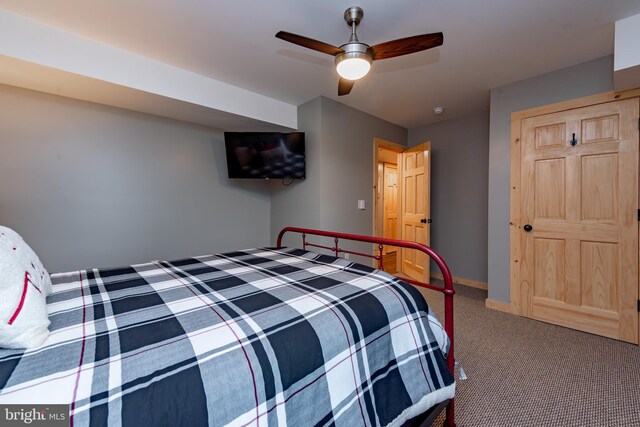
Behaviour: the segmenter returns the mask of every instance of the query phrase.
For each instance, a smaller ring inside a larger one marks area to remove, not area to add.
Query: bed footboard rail
[[[303,250],[312,247],[332,251],[337,258],[341,254],[352,254],[370,258],[377,261],[379,270],[383,270],[382,256],[384,245],[417,250],[423,252],[436,263],[443,277],[444,286],[437,286],[409,278],[401,277],[402,280],[413,285],[441,292],[444,296],[444,308],[445,312],[444,327],[450,341],[450,347],[447,356],[447,365],[453,376],[455,363],[454,352],[454,312],[453,297],[455,293],[451,273],[448,266],[442,257],[430,247],[420,243],[386,238],[303,228],[295,227],[285,227],[280,232],[277,239],[277,248],[282,247],[282,238],[286,232],[302,234]],[[340,239],[344,240],[371,243],[377,245],[377,255],[348,250],[340,247]],[[333,238],[333,246],[310,243],[306,240],[308,235],[319,236]],[[447,426],[455,426],[454,415],[454,400],[452,399],[447,406]]]

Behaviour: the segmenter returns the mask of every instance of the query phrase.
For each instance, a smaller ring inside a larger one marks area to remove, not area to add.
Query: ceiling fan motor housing
[[[368,59],[369,62],[371,62],[371,56],[368,51],[369,47],[368,45],[360,42],[352,42],[339,46],[345,52],[336,55],[336,64],[341,61],[348,58],[359,58]]]

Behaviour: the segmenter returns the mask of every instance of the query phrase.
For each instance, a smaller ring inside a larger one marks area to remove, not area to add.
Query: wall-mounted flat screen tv
[[[305,136],[303,132],[282,133],[268,132],[225,132],[226,158],[229,178],[286,179],[305,179]]]

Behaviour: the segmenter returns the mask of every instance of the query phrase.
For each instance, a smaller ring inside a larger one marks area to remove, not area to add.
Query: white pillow
[[[24,241],[20,235],[8,227],[0,226],[0,238],[5,237],[11,241],[15,242],[16,251],[33,265],[31,267],[36,270],[36,276],[40,278],[43,282],[44,294],[46,296],[50,295],[52,290],[51,286],[51,277],[38,257],[31,247]]]
[[[35,253],[16,232],[6,227],[0,226],[0,302],[0,347],[7,348],[29,348],[38,346],[47,338],[49,322],[47,314],[46,296],[51,293],[51,281],[49,275]]]

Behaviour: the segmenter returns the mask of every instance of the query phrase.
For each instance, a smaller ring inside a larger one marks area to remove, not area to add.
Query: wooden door
[[[383,237],[394,239],[398,239],[398,231],[397,227],[398,223],[398,186],[397,180],[398,174],[396,165],[388,163],[383,163],[383,174],[384,178],[383,187]]]
[[[430,187],[430,143],[426,142],[402,153],[402,161],[401,176],[402,180],[401,227],[402,239],[421,243],[429,245],[430,239]],[[429,260],[427,256],[419,251],[402,249],[401,272],[416,280],[426,281],[429,274]]]
[[[638,131],[639,104],[637,99],[630,99],[529,118],[522,120],[521,183],[521,228],[520,300],[523,316],[634,343],[638,343],[638,314],[636,305],[638,298]]]

